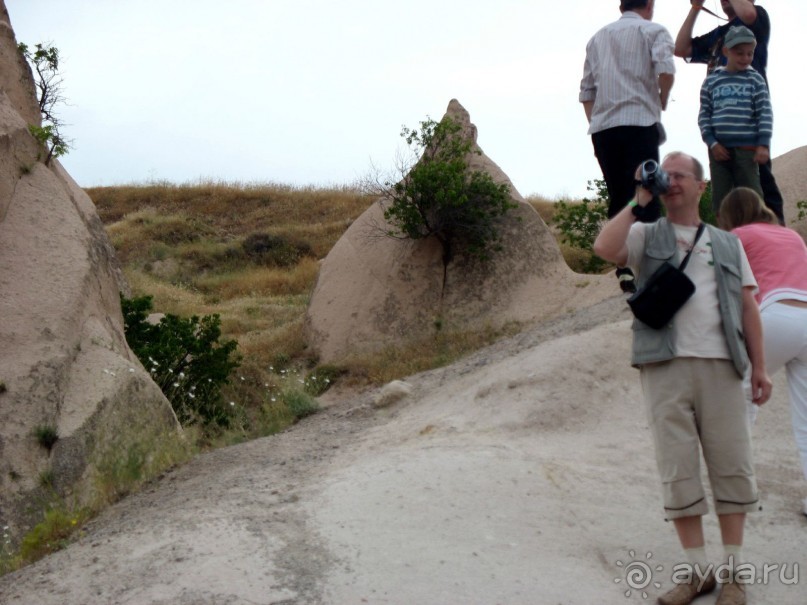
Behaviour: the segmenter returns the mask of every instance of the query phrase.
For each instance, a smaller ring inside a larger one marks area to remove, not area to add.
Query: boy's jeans
[[[712,186],[712,203],[716,216],[719,210],[719,206],[725,196],[735,187],[747,187],[753,189],[762,197],[758,163],[754,162],[755,149],[735,148],[728,148],[731,158],[726,161],[719,161],[714,158],[711,148],[709,152],[709,162]]]

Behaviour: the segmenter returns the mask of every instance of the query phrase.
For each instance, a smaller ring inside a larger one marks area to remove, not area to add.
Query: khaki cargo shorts
[[[700,448],[707,467],[717,515],[757,511],[760,506],[754,471],[750,432],[742,383],[730,360],[684,357],[665,362],[644,365],[641,369],[641,379],[649,425],[653,436],[657,463],[662,485],[664,510],[668,519],[706,514],[708,507],[700,470]]]

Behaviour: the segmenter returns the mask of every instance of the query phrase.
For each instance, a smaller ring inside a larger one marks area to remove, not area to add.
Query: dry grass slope
[[[152,295],[155,311],[185,316],[219,314],[224,339],[236,338],[243,362],[224,390],[224,396],[235,405],[236,419],[228,431],[215,431],[198,426],[185,427],[187,439],[148,446],[152,463],[168,466],[180,464],[198,451],[274,433],[317,409],[314,396],[338,381],[353,386],[383,383],[454,362],[461,357],[519,329],[515,324],[498,330],[483,328],[473,333],[455,333],[436,327],[434,337],[402,347],[391,346],[375,355],[344,360],[339,366],[318,366],[302,335],[302,321],[317,274],[320,258],[324,257],[348,227],[374,200],[351,188],[297,188],[280,185],[249,186],[215,183],[193,185],[154,184],[145,186],[100,187],[88,189],[118,254],[134,296]],[[0,542],[0,576],[63,547],[88,518],[153,475],[137,465],[131,455],[109,459],[98,479],[99,501],[93,507],[76,511],[59,501],[52,506],[42,522],[27,535],[19,552],[9,552],[5,534]],[[555,204],[534,196],[528,200],[550,225]]]
[[[276,394],[291,380],[304,380],[318,365],[302,335],[303,316],[317,275],[319,259],[324,258],[349,225],[375,201],[352,187],[326,188],[210,183],[178,185],[160,183],[140,186],[99,187],[87,189],[117,251],[134,296],[153,295],[155,311],[185,316],[219,314],[222,320],[223,337],[237,339],[244,362],[224,394],[245,410],[239,438],[250,438],[284,426],[294,418],[278,405]],[[518,329],[513,325],[499,331],[483,329],[474,334],[436,333],[434,338],[402,348],[391,347],[379,355],[344,360],[337,369],[343,383],[358,385],[380,383],[452,362],[459,357]],[[554,202],[534,196],[528,200],[547,223],[551,224]]]

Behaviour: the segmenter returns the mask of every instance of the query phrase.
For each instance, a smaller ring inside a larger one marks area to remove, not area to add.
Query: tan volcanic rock
[[[125,342],[119,294],[124,284],[113,250],[92,202],[56,161],[47,167],[38,159],[42,151],[28,131],[27,123],[40,124],[30,70],[20,57],[4,3],[0,0],[0,221],[0,437],[0,522],[16,540],[38,520],[54,492],[43,486],[41,477],[51,477],[53,488],[68,506],[93,503],[105,472],[137,453],[146,466],[160,438],[179,429],[170,405]],[[38,426],[55,428],[60,437],[50,451],[38,443],[33,433]]]
[[[350,354],[379,350],[385,346],[434,333],[436,320],[447,329],[478,329],[487,325],[500,326],[512,321],[529,322],[550,317],[600,301],[616,292],[612,277],[576,274],[568,268],[549,229],[534,209],[522,197],[499,166],[484,154],[471,154],[469,161],[471,168],[488,172],[496,182],[508,184],[517,208],[506,215],[501,227],[503,249],[486,265],[458,257],[448,265],[444,287],[440,244],[436,240],[402,241],[383,236],[383,200],[373,204],[351,226],[323,261],[306,316],[307,336],[323,361],[331,361]],[[468,113],[456,100],[451,100],[445,114],[462,125],[464,134],[476,144],[477,132]]]
[[[800,233],[807,240],[807,219],[798,220],[799,209],[796,204],[800,201],[807,201],[807,146],[801,146],[773,159],[773,171],[784,200],[784,213],[787,225]]]

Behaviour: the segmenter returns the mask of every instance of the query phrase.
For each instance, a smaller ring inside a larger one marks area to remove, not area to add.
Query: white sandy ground
[[[629,367],[630,322],[621,296],[536,328],[445,368],[411,377],[414,395],[385,410],[371,408],[372,392],[328,394],[327,409],[279,435],[206,454],[104,512],[66,549],[0,580],[0,602],[4,605],[70,605],[119,604],[208,605],[320,603],[599,605],[654,602],[657,595],[671,585],[672,568],[681,558],[672,525],[663,521],[658,484],[636,371]],[[755,430],[758,479],[765,510],[749,517],[745,553],[755,564],[787,564],[782,582],[777,570],[766,583],[749,588],[749,604],[807,604],[807,520],[800,513],[800,498],[807,495],[792,436],[785,384],[782,375],[776,377],[774,399],[763,408]],[[643,590],[626,586],[626,566],[635,561],[650,564],[652,582]],[[711,515],[706,523],[710,554],[719,555],[717,521]],[[714,604],[716,593],[695,601],[700,605]],[[790,585],[796,566],[800,583]]]

